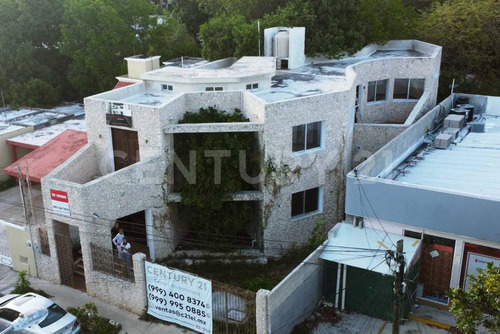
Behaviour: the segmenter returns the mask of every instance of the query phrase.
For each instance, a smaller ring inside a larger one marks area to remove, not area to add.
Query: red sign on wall
[[[58,190],[50,189],[51,200],[52,204],[52,212],[55,214],[70,216],[69,204],[67,192]]]

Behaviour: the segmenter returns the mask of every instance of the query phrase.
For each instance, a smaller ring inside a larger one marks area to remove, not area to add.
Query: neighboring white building
[[[164,182],[164,174],[173,172],[174,134],[185,133],[253,132],[257,137],[266,161],[271,160],[277,166],[286,165],[301,172],[290,179],[276,179],[277,188],[271,188],[260,181],[258,190],[233,194],[233,201],[253,201],[261,217],[247,232],[265,255],[280,255],[293,244],[306,242],[319,216],[333,222],[343,220],[345,175],[351,168],[351,159],[361,160],[401,132],[435,105],[441,56],[441,47],[414,40],[392,41],[382,46],[370,45],[351,58],[336,60],[304,59],[304,39],[289,39],[289,54],[280,53],[278,59],[283,69],[286,59],[291,70],[276,70],[276,56],[269,48],[269,39],[284,29],[266,31],[266,57],[247,57],[207,62],[180,60],[160,68],[157,58],[128,57],[129,75],[118,79],[138,83],[85,98],[85,106],[88,140],[86,146],[42,181],[51,256],[37,254],[39,277],[67,284],[62,274],[71,272],[71,263],[62,239],[68,239],[70,234],[79,233],[83,258],[87,291],[96,294],[111,294],[110,286],[120,287],[93,270],[91,244],[111,249],[110,229],[115,219],[132,221],[143,237],[141,249],[152,259],[164,258],[174,250],[183,230],[189,229],[178,216],[177,211],[180,195]],[[207,107],[230,111],[238,108],[251,121],[246,123],[178,124],[186,111],[194,112]],[[54,212],[54,190],[66,194],[65,212]],[[303,36],[303,28],[289,29],[289,35]],[[165,195],[171,204],[165,207]]]
[[[467,274],[477,274],[476,268],[486,268],[488,261],[500,266],[500,226],[496,218],[500,209],[500,183],[497,170],[500,161],[500,97],[455,94],[447,98],[408,129],[347,175],[346,206],[347,221],[362,228],[378,230],[382,234],[389,233],[421,239],[422,249],[417,294],[421,303],[430,303],[436,306],[446,307],[449,301],[444,292],[449,288],[460,287],[467,289]],[[451,109],[461,100],[467,102],[469,111]],[[459,115],[448,115],[451,111]]]

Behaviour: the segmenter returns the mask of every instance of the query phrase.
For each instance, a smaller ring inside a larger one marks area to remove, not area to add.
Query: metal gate
[[[73,259],[71,241],[70,237],[65,235],[55,233],[55,238],[57,250],[57,254],[59,262],[59,266],[61,281],[62,284],[72,287],[74,287],[73,264]],[[68,229],[68,236],[69,234],[69,227]]]
[[[0,264],[12,267],[12,262],[9,244],[7,236],[6,228],[5,224],[3,224],[0,220]]]
[[[256,293],[233,286],[222,283],[216,281],[212,281],[212,299],[213,321],[213,334],[228,334],[232,333],[239,334],[256,334]]]

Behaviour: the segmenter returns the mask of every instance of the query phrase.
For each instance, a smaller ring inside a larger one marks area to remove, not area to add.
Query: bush
[[[92,303],[87,303],[81,308],[76,308],[70,307],[66,310],[77,317],[80,323],[82,334],[115,334],[120,332],[121,328],[120,324],[115,325],[111,323],[109,319],[102,317],[98,315],[98,310],[96,305]]]
[[[13,294],[23,294],[31,292],[38,294],[47,298],[48,298],[52,297],[49,295],[44,291],[39,289],[35,289],[31,287],[30,281],[26,279],[27,272],[23,270],[23,271],[19,272],[18,274],[18,278],[15,285],[14,289],[10,292]]]

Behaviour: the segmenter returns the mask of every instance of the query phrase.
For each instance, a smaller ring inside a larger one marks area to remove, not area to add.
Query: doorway
[[[450,239],[428,235],[424,235],[422,252],[419,274],[419,283],[423,285],[423,292],[422,296],[427,299],[444,304],[448,304],[448,298],[445,291],[449,289],[453,262],[453,257],[455,241]]]
[[[123,229],[124,234],[127,240],[131,245],[131,254],[134,254],[138,252],[144,253],[150,259],[154,259],[154,247],[151,239],[152,231],[151,210],[149,209],[144,211],[140,211],[130,215],[116,219],[119,223],[119,228]]]
[[[56,246],[61,282],[61,284],[66,285],[85,292],[86,291],[85,276],[85,270],[82,255],[79,230],[77,226],[70,225],[59,221],[54,221],[53,225],[54,229]]]
[[[111,128],[112,143],[113,149],[113,155],[115,170],[116,171],[131,165],[139,161],[139,148],[138,135],[136,131],[126,130],[115,128]]]

